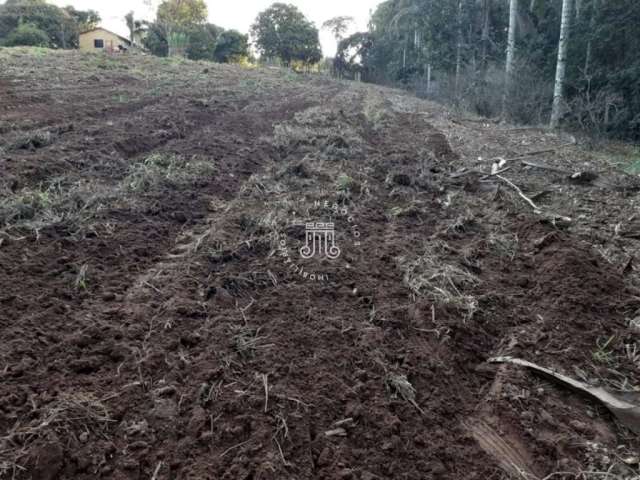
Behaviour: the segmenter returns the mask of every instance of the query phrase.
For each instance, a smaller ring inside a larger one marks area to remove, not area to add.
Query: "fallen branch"
[[[543,210],[539,207],[528,197],[524,194],[520,188],[508,179],[500,175],[494,175],[501,180],[506,183],[516,191],[520,197],[524,199],[534,210],[534,213],[544,215]],[[554,213],[548,212],[548,214],[555,218],[558,218],[565,221],[570,222],[573,220],[569,217],[559,215]]]
[[[157,465],[155,469],[151,480],[157,480],[158,478],[159,473],[163,465],[163,463],[161,460]]]
[[[269,390],[268,383],[268,374],[264,374],[262,375],[264,388],[265,396],[264,412],[267,413],[268,409]]]
[[[509,357],[497,357],[489,360],[490,363],[508,363],[526,367],[557,381],[573,389],[584,393],[599,401],[625,426],[637,434],[640,434],[640,394],[637,392],[616,392],[615,394],[601,387],[592,387],[586,384],[532,363],[525,360]]]

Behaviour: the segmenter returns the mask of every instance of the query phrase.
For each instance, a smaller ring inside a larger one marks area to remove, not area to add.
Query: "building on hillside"
[[[101,27],[98,27],[91,30],[84,32],[79,35],[79,48],[81,51],[96,52],[104,51],[110,53],[128,50],[131,46],[131,42],[127,39]]]

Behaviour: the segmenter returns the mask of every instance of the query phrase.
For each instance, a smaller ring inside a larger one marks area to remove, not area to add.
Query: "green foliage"
[[[183,49],[186,57],[192,60],[206,60],[224,63],[238,61],[249,56],[248,37],[234,30],[225,31],[222,27],[212,24],[196,25],[185,31],[171,31],[167,35],[167,29],[159,23],[150,23],[147,30],[147,34],[143,41],[144,45],[152,54],[163,57],[168,56],[169,46],[169,40],[173,41],[172,48]]]
[[[167,36],[167,40],[168,46],[169,56],[177,54],[181,55],[183,51],[186,55],[186,50],[189,45],[189,38],[188,34],[184,31],[180,30],[169,30]]]
[[[242,58],[246,58],[249,54],[248,45],[248,37],[234,30],[229,30],[223,32],[218,39],[214,51],[214,58],[217,62],[226,63],[237,61]]]
[[[444,101],[457,101],[464,97],[464,106],[484,115],[500,114],[500,99],[503,86],[509,2],[490,0],[387,0],[380,3],[371,17],[368,31],[342,39],[334,65],[339,73],[352,77],[355,71],[361,72],[365,81],[396,84],[412,87],[426,80],[426,65],[431,65],[437,96]],[[579,12],[575,7],[570,18],[572,22],[567,63],[565,125],[599,135],[640,139],[640,51],[637,47],[640,37],[640,3],[636,0],[581,0]],[[545,122],[551,105],[560,30],[562,0],[519,1],[516,46],[515,87],[508,110],[512,119],[524,122]],[[461,91],[452,95],[454,79]],[[461,62],[457,70],[458,53]]]
[[[7,36],[3,43],[6,46],[28,46],[45,47],[49,46],[49,38],[46,33],[38,28],[34,24],[25,24],[20,25]]]
[[[323,23],[322,28],[329,30],[333,34],[337,41],[341,40],[351,24],[354,22],[354,18],[349,16],[338,16],[328,20]]]
[[[77,10],[71,6],[67,6],[62,9],[73,18],[76,23],[78,32],[83,32],[97,27],[101,20],[100,16],[96,11],[92,10],[83,11],[81,10]]]
[[[338,45],[338,51],[333,64],[334,70],[342,77],[354,78],[356,72],[366,73],[367,69],[372,64],[371,57],[373,43],[373,39],[369,33],[358,32],[340,41]]]
[[[172,29],[187,29],[205,22],[207,17],[207,7],[204,0],[163,0],[158,8],[157,17],[158,22],[165,25],[171,26]]]
[[[309,65],[319,62],[322,56],[317,28],[310,22],[303,15],[295,6],[282,3],[274,3],[271,7],[260,13],[251,28],[251,33],[262,56],[266,58],[279,58],[287,67],[294,61],[299,61]]]
[[[188,44],[186,48],[186,57],[193,60],[213,60],[217,41],[224,29],[212,24],[208,24],[195,27],[188,32]]]
[[[11,0],[0,6],[0,42],[5,41],[9,36],[13,32],[23,24],[30,24],[45,33],[48,38],[47,46],[54,48],[73,48],[78,46],[78,36],[80,31],[96,24],[100,18],[95,11],[79,11],[71,7],[61,8],[47,3],[43,0]],[[33,32],[30,35],[32,42],[35,37]],[[22,36],[25,32],[19,32]]]
[[[143,46],[152,54],[160,57],[164,57],[168,56],[168,43],[165,29],[157,23],[149,23],[146,36],[142,39]]]

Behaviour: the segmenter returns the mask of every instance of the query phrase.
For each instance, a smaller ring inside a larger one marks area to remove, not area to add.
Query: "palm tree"
[[[136,27],[136,23],[134,17],[134,13],[135,12],[131,11],[124,16],[127,27],[129,31],[129,38],[132,44],[133,44]]]

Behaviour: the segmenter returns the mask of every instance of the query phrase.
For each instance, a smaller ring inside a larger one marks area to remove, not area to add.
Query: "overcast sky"
[[[297,6],[304,14],[310,20],[319,28],[325,20],[337,16],[347,15],[355,18],[356,24],[349,33],[365,30],[369,19],[370,11],[374,10],[381,0],[280,0]],[[92,9],[98,11],[102,19],[102,26],[124,36],[128,36],[127,31],[123,18],[126,13],[133,9],[137,18],[152,20],[154,16],[153,9],[149,8],[143,0],[50,0],[55,4],[60,6],[71,5],[78,9]],[[276,0],[206,0],[209,13],[209,22],[216,24],[227,29],[236,29],[243,33],[248,33],[250,26],[259,12],[266,8]],[[336,49],[336,43],[331,34],[325,30],[320,30],[320,38],[324,56],[333,56]],[[159,0],[154,0],[156,6]]]

